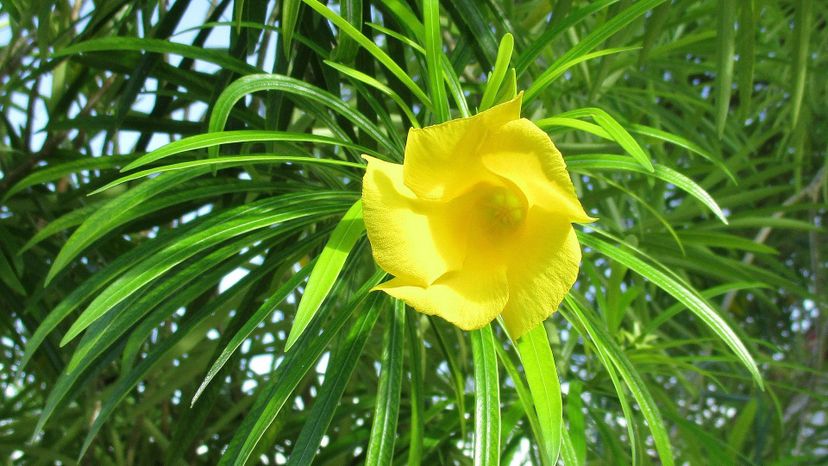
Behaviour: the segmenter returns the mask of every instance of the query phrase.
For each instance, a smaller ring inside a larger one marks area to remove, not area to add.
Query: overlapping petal
[[[556,213],[572,222],[584,223],[595,221],[585,213],[577,197],[563,158],[547,134],[528,119],[518,119],[502,125],[490,135],[480,154],[483,165],[494,173],[510,180],[521,188],[531,204],[554,208]]]
[[[363,182],[363,214],[374,257],[382,269],[413,284],[421,286],[429,285],[448,271],[459,269],[465,256],[465,239],[457,231],[457,223],[463,223],[463,209],[445,202],[420,200],[403,182],[403,169],[401,165],[386,162],[367,156],[363,157],[369,162]]]
[[[405,154],[404,169],[405,184],[418,196],[425,199],[451,199],[465,192],[469,187],[490,176],[482,165],[480,159],[481,148],[489,138],[489,134],[495,131],[507,122],[519,119],[522,93],[512,100],[496,106],[486,111],[471,117],[452,120],[439,125],[409,131]]]
[[[465,330],[479,329],[495,319],[503,310],[509,299],[509,288],[504,266],[495,269],[475,268],[467,268],[449,273],[441,277],[434,283],[426,287],[414,285],[398,277],[380,285],[376,289],[384,291],[390,295],[402,300],[420,312],[430,315],[436,315]]]
[[[556,310],[577,278],[581,256],[581,252],[574,229],[568,221],[562,219],[554,213],[536,206],[530,210],[524,230],[518,240],[521,253],[514,256],[508,265],[509,300],[502,312],[503,321],[511,337],[517,339],[549,317]]]

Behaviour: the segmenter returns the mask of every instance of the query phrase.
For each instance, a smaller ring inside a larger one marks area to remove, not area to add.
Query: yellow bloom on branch
[[[473,116],[409,132],[403,165],[399,165],[364,156],[368,163],[362,194],[365,224],[375,260],[382,269],[396,277],[376,287],[423,313],[439,316],[465,330],[481,328],[500,315],[512,339],[519,338],[553,313],[577,278],[581,254],[572,224],[594,221],[582,209],[560,153],[545,132],[528,120],[520,118],[521,96]]]

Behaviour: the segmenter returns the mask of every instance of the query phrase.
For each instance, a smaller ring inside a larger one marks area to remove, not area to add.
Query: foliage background
[[[296,464],[405,463],[548,464],[560,451],[565,464],[824,464],[828,459],[826,384],[825,254],[828,3],[811,0],[528,1],[414,0],[319,2],[12,0],[0,5],[0,197],[0,459],[9,464],[75,464],[83,450],[82,464]],[[556,364],[541,351],[518,351],[499,328],[468,335],[364,291],[377,276],[356,215],[339,221],[359,195],[361,151],[400,161],[406,128],[462,115],[509,95],[513,88],[528,90],[523,114],[548,130],[567,159],[583,203],[601,222],[581,230],[585,253],[579,283],[545,328]],[[94,191],[124,175],[118,170],[160,147],[141,163],[150,171],[102,192]],[[764,389],[750,376],[750,360],[733,352],[741,339],[761,371]],[[187,147],[164,144],[190,137]],[[563,404],[554,400],[560,379]]]

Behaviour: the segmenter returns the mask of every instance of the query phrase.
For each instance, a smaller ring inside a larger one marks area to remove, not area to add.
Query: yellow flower
[[[481,328],[500,315],[512,339],[519,338],[553,313],[575,281],[582,255],[571,222],[591,222],[576,196],[563,159],[547,134],[529,120],[520,118],[521,96],[476,115],[409,132],[403,165],[399,165],[364,156],[368,163],[362,194],[365,224],[376,262],[395,278],[376,287],[425,314],[437,315],[465,330]]]

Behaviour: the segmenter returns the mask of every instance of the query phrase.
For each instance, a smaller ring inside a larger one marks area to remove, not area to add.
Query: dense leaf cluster
[[[611,464],[821,464],[828,460],[826,237],[828,89],[825,85],[828,5],[817,0],[539,0],[229,1],[12,1],[0,4],[0,433],[0,459],[11,464],[410,464]],[[583,204],[599,222],[578,229],[584,255],[579,281],[554,317],[519,341],[511,342],[497,324],[468,334],[368,290],[386,277],[376,269],[360,223],[358,203],[365,154],[400,163],[407,129],[469,115],[510,97],[524,89],[524,115],[548,132],[563,153]]]

